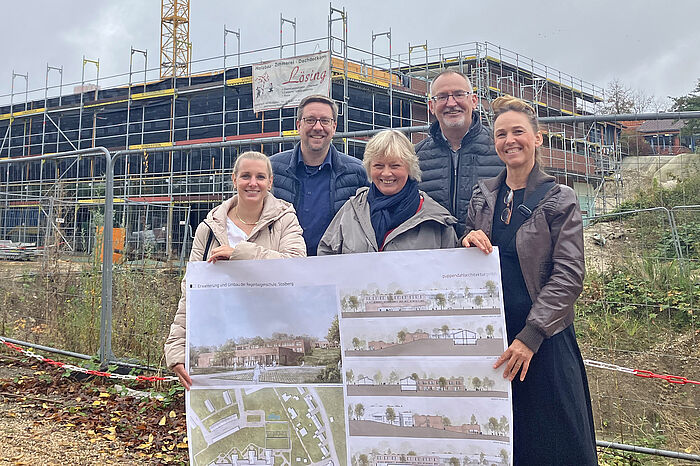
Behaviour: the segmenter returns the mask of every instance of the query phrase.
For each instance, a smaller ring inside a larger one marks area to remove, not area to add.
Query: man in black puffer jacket
[[[473,92],[473,88],[467,76],[456,71],[448,70],[439,74],[433,81],[430,88],[431,98],[429,102],[430,112],[438,119],[430,126],[430,136],[416,145],[416,152],[419,158],[422,178],[419,188],[447,209],[458,219],[457,234],[461,237],[464,233],[466,215],[473,188],[479,179],[498,175],[504,166],[495,151],[491,131],[481,123],[479,115],[475,110],[478,104],[478,98]]]

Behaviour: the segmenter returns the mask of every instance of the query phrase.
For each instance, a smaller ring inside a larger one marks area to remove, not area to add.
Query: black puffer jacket
[[[463,236],[466,215],[473,188],[480,178],[494,177],[500,173],[504,165],[495,152],[492,135],[489,129],[482,125],[478,112],[473,112],[471,127],[463,139],[458,154],[458,166],[454,168],[451,148],[442,135],[437,121],[430,126],[430,137],[416,144],[416,152],[419,158],[422,178],[419,188],[444,207],[458,219],[456,230],[459,237]]]
[[[330,148],[332,169],[331,177],[330,202],[334,215],[356,191],[358,188],[369,185],[368,178],[362,162],[358,159],[337,151],[332,144]],[[273,194],[278,198],[289,202],[298,207],[300,200],[300,189],[301,183],[296,175],[297,162],[300,149],[300,142],[293,149],[273,155],[270,159],[274,175]]]

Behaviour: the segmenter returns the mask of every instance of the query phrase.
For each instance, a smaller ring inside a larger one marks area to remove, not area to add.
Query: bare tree
[[[627,85],[615,77],[608,85],[605,91],[605,101],[602,111],[607,114],[641,113],[662,111],[664,107],[663,101],[649,94],[642,90],[636,90]]]

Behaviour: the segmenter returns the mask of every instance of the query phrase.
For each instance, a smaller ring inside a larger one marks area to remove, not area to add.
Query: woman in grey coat
[[[358,189],[355,196],[351,197],[338,212],[328,227],[319,244],[318,255],[322,255],[405,250],[452,248],[458,244],[454,226],[456,220],[450,213],[417,187],[422,175],[413,145],[403,133],[395,130],[385,130],[373,137],[366,146],[363,162],[371,182],[371,186]]]

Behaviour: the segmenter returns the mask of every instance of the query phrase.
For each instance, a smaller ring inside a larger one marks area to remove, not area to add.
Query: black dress
[[[519,373],[512,383],[513,421],[513,453],[515,465],[596,465],[595,434],[588,384],[583,362],[572,325],[544,341],[532,359],[525,380],[521,383]],[[509,345],[513,342],[515,336],[524,328],[532,303],[523,278],[515,245],[515,236],[507,245],[499,244],[499,238],[507,226],[501,219],[504,198],[509,189],[504,183],[501,187],[497,200],[492,232],[493,244],[499,247],[507,332]],[[523,202],[524,189],[514,191],[513,207]],[[513,208],[511,222],[521,223],[523,219],[517,208]]]

